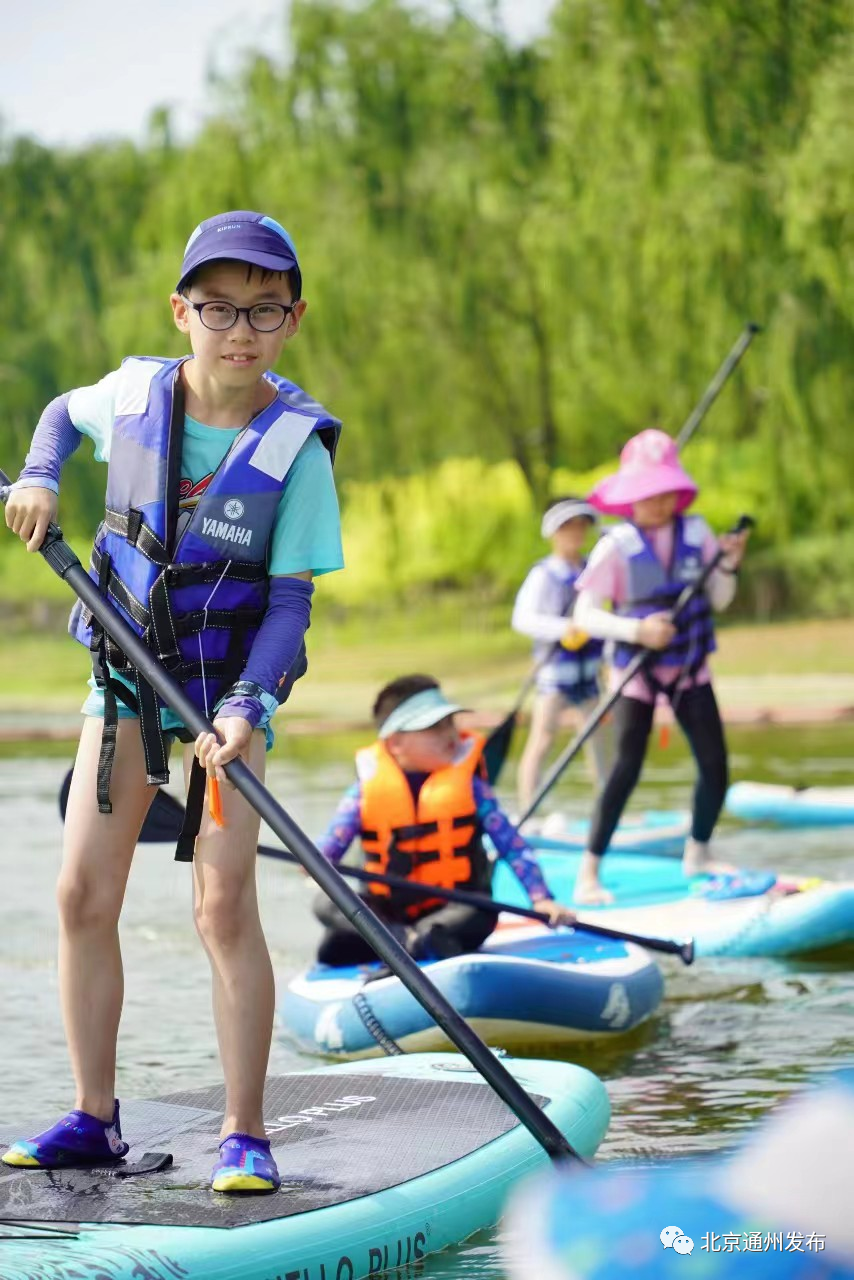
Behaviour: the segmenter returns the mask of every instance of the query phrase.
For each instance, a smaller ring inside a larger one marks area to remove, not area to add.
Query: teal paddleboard
[[[602,859],[602,884],[615,896],[608,906],[578,908],[579,923],[599,923],[643,937],[694,938],[697,956],[784,956],[851,944],[854,939],[854,883],[825,881],[807,877],[731,868],[718,874],[685,878],[679,860],[651,855],[609,853]],[[581,855],[565,845],[535,837],[530,842],[537,852],[547,882],[557,899],[571,904]],[[492,887],[494,898],[512,905],[525,905],[527,900],[515,876],[504,861],[496,863]],[[521,923],[510,915],[501,918],[499,937],[510,937]]]
[[[458,1055],[434,1053],[327,1067],[268,1080],[264,1119],[284,1182],[279,1193],[266,1196],[221,1196],[209,1191],[208,1179],[216,1154],[224,1097],[221,1087],[123,1105],[123,1132],[132,1145],[129,1162],[152,1150],[172,1153],[174,1164],[158,1172],[118,1178],[106,1170],[4,1170],[0,1177],[0,1275],[3,1280],[317,1280],[358,1280],[417,1262],[497,1222],[511,1184],[549,1161],[541,1147],[469,1064]],[[593,1156],[607,1129],[610,1108],[603,1084],[587,1070],[564,1063],[505,1058],[506,1065],[584,1158]],[[2,1145],[46,1126],[53,1116],[0,1132]]]

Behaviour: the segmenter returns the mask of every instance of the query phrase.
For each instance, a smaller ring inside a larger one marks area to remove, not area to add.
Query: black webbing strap
[[[109,594],[141,628],[146,628],[149,624],[149,611],[134,595],[113,569],[110,557],[94,547],[90,563],[92,568],[98,577],[99,589],[106,598]],[[107,563],[106,568],[102,568],[102,561],[106,555]]]
[[[166,585],[173,589],[192,586],[217,583],[224,578],[245,583],[266,582],[268,576],[265,562],[230,562],[221,560],[201,563],[171,564],[165,570]]]
[[[166,581],[166,569],[159,574],[152,587],[149,598],[153,647],[160,661],[171,671],[182,661]]]
[[[169,561],[165,545],[144,522],[142,513],[133,507],[124,512],[107,507],[104,522],[105,527],[112,532],[124,538],[147,558],[157,565],[165,566]]]
[[[97,686],[103,690],[104,710],[101,745],[96,776],[96,795],[99,812],[103,814],[113,813],[110,797],[110,782],[115,755],[118,723],[118,714],[116,696],[108,670],[106,656],[106,637],[102,626],[93,620],[90,647],[93,673]],[[106,597],[111,564],[109,555],[101,555],[98,566],[98,590]]]
[[[245,607],[236,609],[225,609],[213,608],[201,609],[173,615],[172,623],[175,635],[181,637],[196,635],[203,629],[219,629],[231,631],[239,629],[242,643],[243,633],[250,628],[259,629],[265,615],[265,609]]]
[[[206,772],[199,763],[198,759],[194,759],[191,767],[187,793],[185,813],[182,827],[176,847],[175,860],[182,862],[193,862],[196,839],[200,829],[203,813],[207,779]]]
[[[172,383],[172,400],[167,447],[166,468],[164,544],[167,562],[174,558],[178,527],[181,471],[185,425],[185,395],[181,364],[174,371]]]
[[[168,754],[165,737],[161,725],[159,701],[152,688],[139,672],[134,670],[140,729],[146,765],[147,784],[152,785],[161,785],[169,782]]]

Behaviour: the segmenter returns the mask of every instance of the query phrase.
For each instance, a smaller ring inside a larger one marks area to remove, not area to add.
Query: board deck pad
[[[267,1079],[264,1119],[282,1178],[281,1192],[269,1195],[233,1196],[212,1193],[208,1181],[216,1159],[225,1094],[223,1086],[168,1095],[160,1099],[122,1104],[122,1132],[131,1145],[129,1162],[155,1148],[173,1153],[174,1167],[160,1173],[119,1180],[92,1169],[16,1170],[0,1165],[0,1224],[100,1222],[231,1228],[316,1210],[379,1192],[448,1165],[500,1137],[518,1124],[515,1116],[486,1083],[449,1078],[444,1080],[350,1072],[297,1074]],[[29,1125],[0,1128],[1,1146],[44,1130],[56,1119],[48,1116]],[[532,1094],[541,1107],[550,1100]]]

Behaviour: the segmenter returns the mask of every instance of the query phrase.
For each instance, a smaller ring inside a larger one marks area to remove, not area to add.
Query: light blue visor
[[[384,739],[397,732],[408,732],[426,729],[434,726],[447,717],[465,709],[459,705],[449,702],[438,688],[431,688],[413,695],[392,711],[380,727],[378,735],[380,739]]]

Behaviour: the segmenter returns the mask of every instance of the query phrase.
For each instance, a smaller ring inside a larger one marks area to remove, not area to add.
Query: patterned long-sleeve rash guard
[[[475,777],[473,791],[478,823],[482,833],[488,835],[499,857],[506,859],[532,902],[552,897],[535,854],[504,814],[491,787],[479,777]],[[357,781],[345,792],[326,831],[318,842],[319,848],[328,861],[337,865],[361,831],[361,787]]]

